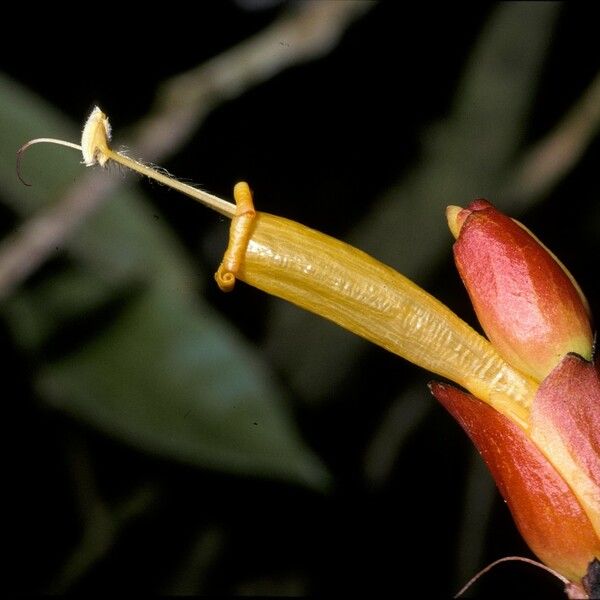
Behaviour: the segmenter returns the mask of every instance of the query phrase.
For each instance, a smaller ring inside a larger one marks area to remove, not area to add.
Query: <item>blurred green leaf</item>
[[[200,466],[243,474],[280,478],[319,488],[326,486],[328,473],[299,437],[283,394],[266,367],[240,335],[194,293],[198,275],[168,229],[153,217],[149,203],[137,192],[120,189],[65,243],[68,256],[56,274],[31,283],[3,303],[2,311],[16,338],[39,366],[35,386],[45,401],[139,448]],[[24,170],[34,187],[28,188],[17,182],[14,151],[27,140],[42,135],[77,140],[77,128],[32,93],[0,75],[0,128],[3,138],[0,157],[1,196],[22,218],[60,198],[75,181],[87,177],[75,153],[61,148],[36,146],[25,158]],[[74,332],[72,347],[60,347],[60,337],[68,327]]]
[[[349,241],[423,285],[443,258],[449,255],[451,242],[444,215],[445,207],[450,204],[462,205],[477,197],[488,197],[502,209],[508,206],[511,198],[501,197],[512,162],[518,152],[540,72],[560,3],[506,3],[498,5],[472,54],[457,93],[457,99],[449,119],[431,128],[426,137],[421,159],[408,178],[394,188],[378,203],[349,236]],[[269,354],[288,376],[293,389],[308,401],[320,401],[344,379],[366,345],[364,341],[322,320],[282,303],[277,303],[273,310],[268,337]]]

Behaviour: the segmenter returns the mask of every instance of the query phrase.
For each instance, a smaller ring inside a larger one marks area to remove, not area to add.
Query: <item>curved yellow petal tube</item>
[[[235,270],[237,278],[255,287],[324,317],[366,339],[432,372],[456,382],[527,430],[529,409],[537,388],[536,382],[517,371],[502,359],[491,344],[440,302],[404,276],[365,253],[343,242],[285,218],[258,212],[249,220],[248,196],[238,203],[239,213],[232,221],[230,243],[224,262],[217,273],[217,281],[226,261],[230,272]],[[231,263],[234,252],[238,260],[233,268]],[[229,281],[224,289],[232,289]]]

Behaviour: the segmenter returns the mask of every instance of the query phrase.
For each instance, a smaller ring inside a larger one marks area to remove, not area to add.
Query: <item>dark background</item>
[[[294,415],[304,439],[332,472],[333,490],[326,495],[291,484],[188,466],[137,449],[71,417],[40,405],[31,382],[31,366],[4,324],[1,331],[6,414],[6,491],[12,500],[8,520],[11,563],[6,584],[12,594],[49,592],[52,581],[83,533],[66,455],[67,448],[85,446],[78,469],[93,470],[97,488],[109,503],[125,496],[133,481],[151,481],[159,491],[150,508],[121,531],[111,550],[94,563],[69,591],[80,593],[126,591],[161,593],[181,591],[176,582],[201,538],[209,549],[185,591],[207,594],[262,594],[329,595],[346,593],[451,596],[475,570],[504,555],[532,556],[516,531],[503,501],[496,494],[471,539],[465,531],[465,504],[469,489],[490,489],[468,439],[426,391],[427,374],[380,350],[363,345],[352,371],[324,397],[307,401],[274,360],[274,370],[289,391]],[[163,167],[224,197],[238,179],[250,180],[259,209],[289,217],[344,239],[375,202],[423,160],[423,131],[450,113],[462,72],[481,33],[498,5],[485,3],[416,5],[382,2],[352,26],[337,47],[325,57],[290,69],[213,111],[191,141]],[[96,101],[110,116],[115,132],[130,126],[151,107],[158,83],[213,56],[269,25],[282,9],[281,4],[253,11],[231,2],[202,2],[193,11],[169,6],[131,18],[110,5],[73,27],[55,6],[47,15],[30,14],[17,22],[24,30],[20,45],[3,51],[2,69],[80,123]],[[519,209],[518,216],[572,269],[597,315],[600,305],[597,275],[598,236],[588,220],[598,201],[598,144],[595,140],[572,171],[550,193]],[[533,107],[521,140],[524,148],[548,132],[580,96],[598,70],[600,43],[591,7],[566,3],[560,10],[543,65]],[[155,185],[140,182],[160,219],[173,229],[192,258],[209,273],[219,259],[226,232],[216,217]],[[415,381],[428,408],[404,442],[385,480],[374,486],[364,474],[364,455],[400,390]],[[209,284],[205,290],[212,305],[235,323],[261,354],[273,301],[243,285],[226,297]],[[534,568],[515,563],[497,568],[471,591],[481,597],[526,596],[561,597],[560,584]],[[467,299],[453,268],[448,236],[447,251],[419,283],[475,324]],[[7,233],[18,221],[9,209],[2,208],[2,226]],[[58,257],[46,264],[33,278],[51,275]],[[448,203],[467,204],[469,197],[448,199]]]

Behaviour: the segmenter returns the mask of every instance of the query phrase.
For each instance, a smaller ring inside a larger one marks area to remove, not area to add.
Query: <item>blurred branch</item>
[[[159,162],[178,151],[201,124],[209,112],[221,103],[239,96],[252,86],[256,86],[292,66],[322,56],[334,48],[349,25],[374,5],[372,1],[358,0],[339,2],[335,0],[323,1],[312,0],[292,5],[284,14],[265,30],[196,68],[174,77],[160,87],[154,110],[135,127],[133,138],[127,145],[147,161]],[[93,213],[111,193],[122,184],[122,180],[102,173],[91,172],[76,185],[56,204],[41,211],[4,240],[0,246],[0,298],[6,297],[60,247],[79,225]]]
[[[205,593],[209,573],[223,552],[225,546],[226,534],[222,527],[215,525],[211,525],[200,532],[192,543],[188,553],[177,570],[171,584],[162,592],[168,596],[196,595]]]
[[[431,409],[432,403],[424,401],[422,383],[409,385],[397,399],[390,405],[366,451],[363,460],[364,474],[369,483],[378,487],[383,487],[389,480],[399,455],[409,437],[419,426]]]
[[[76,497],[84,524],[82,538],[65,562],[58,575],[50,587],[50,594],[62,594],[66,592],[87,573],[89,569],[105,556],[114,544],[120,530],[136,517],[144,513],[157,498],[157,490],[149,484],[141,486],[132,492],[130,496],[112,510],[108,507],[99,494],[93,472],[93,468],[87,447],[82,439],[75,439],[68,449],[68,453]]]
[[[456,547],[455,562],[456,562],[454,571],[458,582],[462,582],[468,579],[481,563],[485,552],[485,541],[488,534],[488,526],[494,506],[494,502],[498,493],[490,474],[479,454],[472,450],[469,458],[470,462],[467,473],[467,477],[462,506],[462,511]]]
[[[600,124],[600,75],[599,73],[588,88],[559,124],[544,138],[528,151],[518,167],[512,181],[510,191],[513,198],[524,199],[540,196],[547,192],[575,166],[598,131]]]
[[[291,66],[323,56],[336,46],[347,27],[356,19],[373,6],[374,2],[358,0],[340,2],[336,0],[314,0],[297,4],[266,30],[198,67],[171,79],[160,88],[155,109],[148,118],[140,122],[134,147],[146,160],[155,161],[169,155],[193,134],[193,130],[216,105],[239,96],[248,89],[270,79]]]
[[[121,183],[116,178],[95,172],[89,172],[78,184],[74,185],[61,201],[41,210],[12,233],[6,236],[0,244],[0,299],[9,296],[17,286],[45,262],[64,242],[75,229],[101,205],[103,199]]]

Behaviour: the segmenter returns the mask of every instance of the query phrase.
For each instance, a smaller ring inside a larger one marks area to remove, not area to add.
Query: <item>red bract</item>
[[[531,425],[529,435],[534,442],[550,459],[572,488],[589,517],[597,532],[600,531],[600,378],[597,368],[577,355],[569,353],[541,384],[532,405],[530,419]]]
[[[592,559],[600,554],[600,541],[573,491],[521,428],[499,413],[473,396],[447,384],[431,383],[430,388],[434,395],[454,417],[468,434],[481,454],[491,472],[502,495],[508,504],[518,529],[533,551],[544,563],[574,581],[578,581],[586,571],[588,565]]]
[[[591,355],[593,338],[585,301],[572,277],[550,252],[524,227],[498,211],[488,201],[478,200],[457,214],[454,229],[459,231],[454,250],[456,265],[468,291],[479,320],[487,336],[503,357],[511,364],[539,381],[545,377],[568,352],[575,352],[588,359]]]

